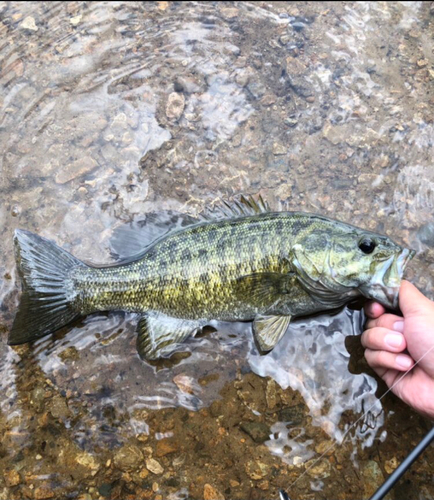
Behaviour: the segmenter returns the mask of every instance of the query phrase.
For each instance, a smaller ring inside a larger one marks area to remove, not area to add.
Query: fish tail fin
[[[20,304],[11,330],[8,337],[8,345],[16,345],[32,341],[49,334],[63,327],[81,315],[73,307],[72,300],[75,295],[69,276],[72,269],[78,266],[86,266],[82,262],[52,242],[28,231],[16,230],[14,240],[17,264],[22,283],[22,294]]]

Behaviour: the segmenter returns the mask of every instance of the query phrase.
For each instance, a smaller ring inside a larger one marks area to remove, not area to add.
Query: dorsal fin
[[[146,214],[139,219],[121,225],[114,229],[109,245],[110,253],[112,257],[116,260],[116,265],[134,260],[140,256],[148,247],[158,239],[172,231],[178,230],[193,224],[197,224],[200,220],[192,215],[170,211],[163,211],[156,213],[150,213]]]
[[[109,245],[110,254],[116,262],[103,267],[124,264],[139,259],[147,249],[151,245],[158,239],[170,233],[198,223],[257,215],[271,211],[268,203],[264,201],[261,195],[256,198],[252,196],[246,197],[242,195],[231,201],[220,200],[196,216],[190,214],[171,211],[154,212],[146,214],[138,219],[123,224],[114,229]]]
[[[256,199],[251,195],[246,198],[243,194],[231,201],[220,200],[212,206],[207,208],[197,216],[202,220],[207,221],[237,218],[247,216],[257,215],[262,213],[266,213],[271,211],[267,202],[263,200],[262,196],[260,194]]]

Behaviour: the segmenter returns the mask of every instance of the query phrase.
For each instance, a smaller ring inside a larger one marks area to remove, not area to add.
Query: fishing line
[[[415,362],[413,366],[403,373],[403,375],[394,382],[390,388],[355,421],[347,430],[343,435],[341,442],[339,444],[340,447],[344,442],[347,436],[352,429],[374,408],[385,396],[395,388],[398,383],[420,363],[430,352],[434,350],[434,345],[426,352]],[[294,482],[290,484],[289,488],[292,488],[300,479],[306,475],[308,471],[314,467],[327,453],[335,448],[338,443],[335,442],[320,455]]]

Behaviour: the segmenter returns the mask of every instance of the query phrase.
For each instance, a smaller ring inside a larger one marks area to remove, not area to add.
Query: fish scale
[[[124,262],[104,267],[88,266],[47,240],[26,231],[17,231],[15,239],[18,266],[23,286],[22,300],[9,339],[10,344],[26,342],[50,333],[78,317],[100,311],[123,310],[142,314],[138,324],[138,349],[141,357],[154,359],[172,352],[176,344],[182,342],[212,320],[237,321],[253,320],[255,338],[262,352],[272,349],[285,332],[292,318],[340,307],[361,296],[377,300],[389,307],[395,307],[402,271],[413,253],[399,246],[386,237],[318,215],[298,212],[271,212],[263,200],[243,197],[231,204],[227,204],[198,220],[191,218],[179,228],[145,244],[143,251]]]

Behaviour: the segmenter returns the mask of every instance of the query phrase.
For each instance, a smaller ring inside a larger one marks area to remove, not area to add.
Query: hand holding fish
[[[362,337],[362,344],[366,348],[365,356],[369,364],[386,383],[391,388],[403,373],[413,366],[417,359],[421,361],[391,390],[406,403],[419,412],[430,418],[434,418],[434,350],[429,351],[434,347],[434,303],[427,298],[413,285],[407,281],[403,281],[399,293],[399,305],[404,317],[385,313],[384,307],[374,301],[366,305],[365,311],[369,319]]]

